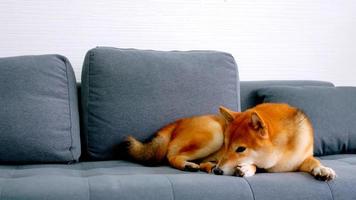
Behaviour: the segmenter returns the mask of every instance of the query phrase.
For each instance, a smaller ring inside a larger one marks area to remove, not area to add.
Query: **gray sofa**
[[[351,130],[347,132],[348,139],[347,144],[339,145],[341,149],[328,149],[328,142],[336,142],[329,137],[321,141],[320,148],[328,150],[316,152],[322,163],[334,169],[338,178],[329,182],[318,181],[308,174],[299,172],[283,173],[259,173],[252,177],[246,178],[213,175],[200,172],[190,172],[180,171],[167,166],[145,166],[116,158],[120,153],[116,148],[126,135],[131,134],[143,140],[150,138],[159,127],[177,118],[199,114],[216,113],[219,105],[224,105],[236,110],[244,110],[264,101],[258,92],[261,88],[277,86],[312,87],[317,91],[321,88],[334,88],[333,83],[318,81],[239,81],[237,68],[232,56],[226,53],[210,51],[170,52],[147,51],[128,49],[100,48],[93,49],[88,52],[83,65],[82,82],[77,93],[72,89],[76,87],[73,71],[67,58],[55,55],[18,57],[14,58],[0,58],[0,109],[0,199],[92,199],[126,199],[170,199],[174,200],[203,199],[313,199],[356,199],[356,158],[354,134]],[[350,107],[350,111],[356,107],[356,102]]]

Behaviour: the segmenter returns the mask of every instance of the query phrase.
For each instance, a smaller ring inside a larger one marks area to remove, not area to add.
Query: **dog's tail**
[[[126,142],[127,148],[127,152],[129,156],[136,161],[146,164],[153,165],[158,164],[163,161],[166,156],[168,148],[169,143],[172,135],[178,123],[179,122],[175,122],[164,127],[157,132],[155,137],[150,141],[146,143],[143,143],[131,136],[127,137]]]

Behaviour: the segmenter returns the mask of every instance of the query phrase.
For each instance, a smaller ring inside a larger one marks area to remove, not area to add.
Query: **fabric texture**
[[[208,174],[201,172],[186,172],[174,169],[168,166],[148,167],[125,161],[108,161],[82,162],[70,165],[60,164],[14,165],[0,165],[0,200],[11,199],[25,200],[40,199],[64,199],[93,200],[126,199],[124,200],[145,199],[195,200],[200,199],[220,199],[229,200],[244,199],[251,200],[288,199],[323,200],[327,199],[342,200],[356,199],[356,192],[353,188],[356,184],[356,153],[347,155],[340,155],[320,157],[322,163],[334,169],[338,175],[336,179],[330,182],[317,181],[311,175],[299,172],[287,173],[261,173],[249,178],[242,178],[230,176],[220,176]]]
[[[119,144],[127,135],[132,135],[141,140],[148,139],[163,126],[180,118],[204,114],[217,113],[219,105],[223,105],[234,110],[239,110],[239,82],[237,68],[233,57],[227,53],[212,51],[173,51],[169,52],[148,50],[124,49],[105,47],[101,47],[90,50],[87,54],[84,63],[82,77],[82,101],[83,113],[82,117],[84,134],[89,158],[95,160],[104,160],[113,158],[115,146]]]
[[[241,109],[243,111],[247,109],[255,106],[261,103],[262,103],[263,99],[259,98],[257,95],[256,91],[261,88],[273,86],[317,86],[334,87],[334,85],[330,82],[321,81],[299,80],[273,80],[274,81],[270,80],[266,81],[241,81],[240,83]]]
[[[264,100],[264,102],[278,102],[287,103],[300,109],[303,110],[310,119],[314,128],[314,155],[324,155],[344,153],[356,153],[356,130],[354,126],[356,119],[356,109],[355,105],[356,95],[356,87],[291,87],[285,86],[283,87],[271,87],[260,89],[257,92],[258,96]]]
[[[62,162],[69,162],[78,160],[80,153],[80,142],[79,119],[76,82],[72,68],[69,62],[65,57],[58,55],[42,55],[40,56],[24,56],[18,57],[0,58],[0,163],[7,163]]]

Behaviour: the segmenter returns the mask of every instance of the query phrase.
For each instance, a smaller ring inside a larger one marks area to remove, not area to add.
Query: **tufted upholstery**
[[[124,161],[83,162],[71,165],[55,164],[29,165],[0,165],[0,199],[81,199],[85,200],[94,199],[169,199],[181,200],[196,199],[257,199],[294,199],[310,199],[314,200],[321,199],[356,199],[356,192],[353,188],[356,184],[356,154],[342,154],[344,155],[325,156],[320,158],[324,164],[335,169],[338,176],[335,181],[326,183],[314,180],[310,175],[303,173],[261,173],[249,178],[243,178],[211,175],[200,172],[184,172],[166,166],[154,167],[147,167],[137,164]]]

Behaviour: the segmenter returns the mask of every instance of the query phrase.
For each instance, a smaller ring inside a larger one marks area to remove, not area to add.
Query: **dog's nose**
[[[223,172],[220,168],[216,167],[213,169],[213,173],[216,175],[223,175]]]

